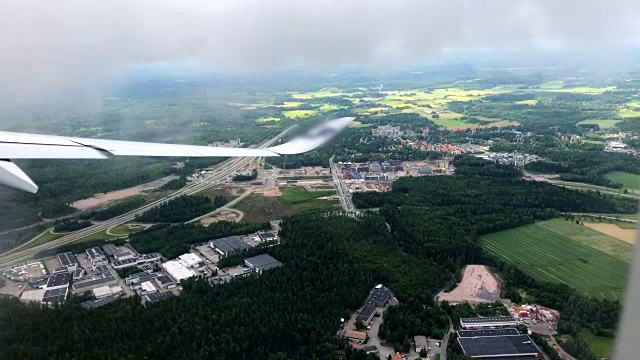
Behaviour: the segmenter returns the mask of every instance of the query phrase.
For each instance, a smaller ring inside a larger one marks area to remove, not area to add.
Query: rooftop
[[[100,257],[104,257],[103,253],[102,252],[99,247],[96,247],[87,249],[86,250],[87,255],[92,259],[92,260]]]
[[[363,340],[365,340],[367,336],[367,333],[365,332],[353,330],[347,330],[345,333],[345,337],[352,339]]]
[[[277,236],[274,232],[270,231],[259,231],[257,234],[260,239],[264,241],[269,239],[273,239],[277,238]]]
[[[230,236],[228,237],[222,238],[211,241],[212,246],[213,246],[226,254],[247,249],[249,249],[251,246],[244,241],[238,236]]]
[[[109,265],[99,265],[94,268],[94,270],[97,274],[105,272],[109,272],[110,270],[108,266]]]
[[[500,336],[515,336],[520,335],[517,329],[513,328],[509,328],[505,329],[501,329],[481,330],[458,330],[458,337],[477,337]]]
[[[501,316],[499,317],[489,317],[467,318],[462,318],[460,319],[461,323],[474,324],[486,323],[507,322],[514,322],[516,321],[514,317],[512,316]]]
[[[140,284],[142,288],[143,291],[148,292],[154,292],[158,290],[156,288],[151,281],[147,281]]]
[[[195,273],[184,266],[177,261],[173,260],[166,262],[162,264],[163,268],[168,272],[171,277],[177,281],[181,281],[181,280],[195,276]]]
[[[371,292],[365,302],[365,303],[370,304],[376,303],[376,304],[380,303],[384,303],[388,301],[390,299],[391,295],[389,289],[384,286],[380,285],[377,285]]]
[[[187,266],[188,267],[193,267],[204,261],[200,257],[195,254],[191,253],[187,253],[179,256],[179,261],[183,263],[183,265]]]
[[[51,275],[48,280],[46,286],[47,288],[61,286],[68,286],[70,282],[71,278],[71,274],[67,273],[58,273],[60,274]]]
[[[118,299],[119,295],[115,294],[117,295],[111,295],[101,299],[96,300],[92,300],[81,303],[81,306],[86,309],[94,309],[108,304]]]
[[[414,339],[415,347],[418,348],[425,348],[425,350],[428,346],[427,338],[424,336],[415,336]]]
[[[280,261],[267,254],[263,254],[245,259],[245,262],[252,267],[257,269],[261,271],[281,266],[284,265]]]
[[[128,280],[136,279],[140,281],[144,281],[155,278],[158,275],[155,273],[149,273],[147,272],[144,271],[136,273],[130,275],[125,279]]]
[[[112,265],[115,267],[130,266],[137,264],[137,260],[133,258],[129,258],[129,259],[122,260],[120,261],[116,261],[112,262]]]
[[[45,291],[43,297],[42,302],[49,303],[61,303],[65,301],[67,293],[67,288],[59,288],[61,289],[47,290]]]
[[[457,338],[465,355],[473,357],[500,356],[537,355],[539,350],[528,335],[520,335],[516,336],[475,337],[471,338]]]
[[[113,244],[109,243],[110,244],[103,245],[102,248],[104,252],[107,256],[112,256],[119,252],[118,248]]]
[[[174,281],[167,275],[157,276],[156,280],[158,283],[164,286],[169,285],[174,283]]]
[[[111,272],[103,272],[98,275],[98,278],[75,282],[72,286],[74,290],[78,291],[78,290],[82,291],[85,289],[91,288],[95,286],[108,283],[116,280]]]
[[[161,300],[169,298],[174,297],[174,294],[170,291],[166,291],[164,292],[157,292],[149,294],[146,294],[145,297],[148,302],[153,303],[157,302]]]
[[[356,321],[359,320],[365,322],[369,321],[369,320],[375,311],[375,306],[365,305],[358,313],[356,317]]]
[[[76,265],[78,264],[77,261],[74,256],[71,252],[64,252],[66,253],[57,254],[57,257],[61,265],[65,267]]]

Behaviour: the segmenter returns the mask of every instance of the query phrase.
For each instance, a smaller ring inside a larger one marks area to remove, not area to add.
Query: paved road
[[[251,191],[247,191],[241,195],[237,198],[218,208],[208,213],[188,221],[188,223],[197,222],[208,217],[216,214],[224,210],[232,207],[240,202],[252,193]],[[239,210],[231,209],[230,210],[235,212],[239,214],[240,218],[236,222],[240,221],[245,214]]]
[[[448,343],[450,335],[454,330],[453,323],[451,319],[448,315],[448,319],[450,326],[448,331],[445,335],[442,341],[440,349],[441,360],[446,360],[447,358],[447,351]]]
[[[333,178],[341,204],[344,210],[348,212],[355,212],[355,207],[352,201],[352,197],[347,188],[340,174],[338,165],[334,163],[334,155],[330,159],[330,165],[331,171]]]
[[[561,346],[557,343],[556,339],[552,336],[547,337],[550,339],[549,342],[552,347],[556,350],[563,359],[573,360],[577,360],[576,359],[564,351]]]
[[[130,212],[87,228],[71,233],[53,241],[23,250],[13,250],[3,254],[0,258],[0,268],[6,268],[23,263],[39,253],[43,251],[50,250],[60,246],[73,243],[85,238],[99,233],[134,220],[136,216],[148,210],[153,207],[180,196],[185,195],[192,195],[222,183],[226,177],[230,175],[237,170],[251,163],[256,158],[250,157],[244,157],[240,158],[232,158],[220,164],[216,167],[216,172],[200,182],[191,184],[163,198]],[[275,137],[264,143],[259,147],[267,147],[274,143],[297,125],[295,125],[286,129]]]

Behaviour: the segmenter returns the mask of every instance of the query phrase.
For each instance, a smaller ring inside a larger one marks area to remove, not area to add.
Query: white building
[[[178,282],[185,279],[195,276],[195,273],[189,269],[179,262],[174,260],[165,262],[161,265],[166,271],[174,280]]]
[[[204,264],[204,260],[195,254],[191,253],[185,253],[187,254],[180,255],[177,261],[181,263],[184,266],[188,268],[193,268],[202,266]]]
[[[143,292],[143,293],[148,294],[157,292],[157,289],[150,280],[141,284],[140,285]]]

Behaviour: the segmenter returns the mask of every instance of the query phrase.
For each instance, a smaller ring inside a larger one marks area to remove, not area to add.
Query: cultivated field
[[[448,293],[442,292],[438,294],[437,299],[441,301],[445,300],[451,303],[456,303],[467,302],[474,304],[485,302],[492,302],[498,300],[500,294],[498,282],[486,267],[482,265],[468,265],[465,269],[462,281],[458,285],[455,289]]]
[[[599,232],[610,236],[623,241],[630,244],[634,244],[636,237],[636,229],[632,228],[623,228],[615,224],[597,222],[595,223],[584,223],[584,226],[588,227],[594,230]]]
[[[605,177],[617,183],[622,184],[624,188],[640,190],[640,175],[633,174],[624,172],[614,172],[606,173]]]
[[[518,266],[523,270],[538,280],[565,283],[590,296],[621,300],[623,295],[632,254],[632,245],[575,223],[563,220],[551,220],[488,235],[482,238],[483,247],[490,253]]]
[[[615,125],[621,121],[622,120],[618,120],[596,119],[591,119],[589,120],[584,120],[577,123],[580,124],[589,124],[598,125],[601,130],[604,129],[609,129],[615,127]]]

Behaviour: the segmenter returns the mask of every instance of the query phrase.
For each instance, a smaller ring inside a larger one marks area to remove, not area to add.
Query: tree
[[[427,353],[426,349],[422,348],[419,353],[419,355],[421,358],[425,358],[427,357]]]

